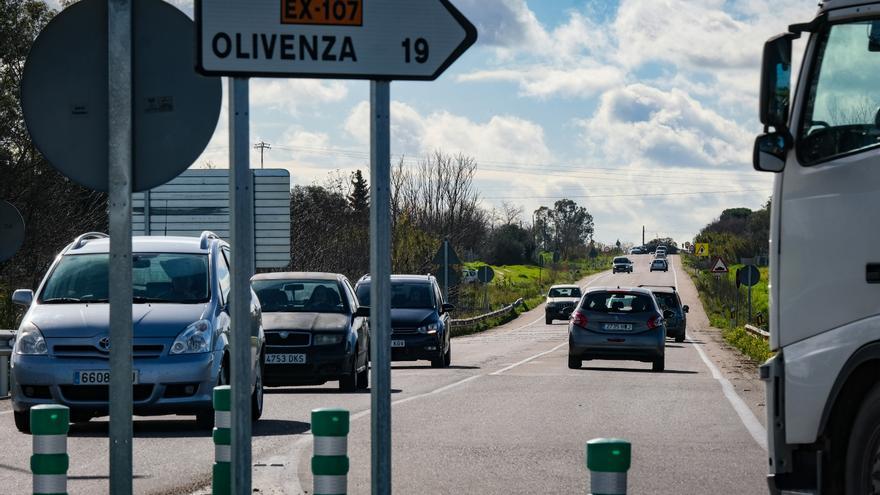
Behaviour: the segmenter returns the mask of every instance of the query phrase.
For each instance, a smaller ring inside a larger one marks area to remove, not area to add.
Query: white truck
[[[766,390],[770,493],[880,494],[880,223],[880,1],[828,0],[821,3],[816,17],[808,23],[791,25],[787,32],[769,40],[764,47],[761,82],[760,115],[766,131],[755,140],[754,168],[776,174],[772,203],[770,258],[770,346],[777,354],[760,368]],[[791,91],[792,40],[803,37],[806,41],[796,92]]]

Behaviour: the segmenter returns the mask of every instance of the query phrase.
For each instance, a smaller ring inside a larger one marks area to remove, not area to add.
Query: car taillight
[[[572,315],[572,319],[574,324],[581,327],[586,328],[588,321],[586,315],[579,311],[575,311]]]
[[[649,329],[653,329],[658,327],[661,326],[662,322],[662,317],[660,316],[654,316],[647,320],[647,325]]]

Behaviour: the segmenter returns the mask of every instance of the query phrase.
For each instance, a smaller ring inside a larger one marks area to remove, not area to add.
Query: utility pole
[[[643,226],[642,233],[642,245],[644,248],[645,244],[645,226]]]
[[[263,166],[263,155],[265,150],[270,150],[271,148],[270,144],[265,142],[261,140],[260,142],[254,145],[254,149],[259,149],[260,151],[260,167],[262,170]]]

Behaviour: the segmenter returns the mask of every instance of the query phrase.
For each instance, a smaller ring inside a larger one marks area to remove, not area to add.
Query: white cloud
[[[534,66],[518,70],[507,69],[478,71],[472,73],[459,76],[457,80],[465,82],[471,81],[488,82],[501,81],[519,83],[520,95],[524,96],[545,98],[553,96],[578,97],[591,97],[609,88],[621,85],[625,77],[621,70],[610,66],[580,67],[567,70],[551,67]]]
[[[543,128],[538,124],[515,116],[497,115],[482,123],[475,122],[466,117],[439,110],[423,116],[414,107],[395,100],[391,105],[392,153],[420,155],[438,150],[453,154],[462,153],[480,160],[539,163],[549,161],[552,155],[545,142]],[[355,107],[347,119],[344,126],[348,134],[363,144],[369,143],[369,104],[363,101]]]
[[[250,85],[250,101],[252,105],[278,110],[283,110],[293,115],[298,115],[303,108],[313,109],[323,104],[343,101],[348,96],[348,85],[342,81],[309,79],[254,79]]]
[[[584,139],[590,148],[600,150],[607,160],[621,164],[639,164],[655,166],[714,167],[738,166],[747,161],[751,135],[740,128],[732,121],[707,108],[681,90],[664,91],[641,83],[605,92],[594,116],[581,122],[584,132]]]

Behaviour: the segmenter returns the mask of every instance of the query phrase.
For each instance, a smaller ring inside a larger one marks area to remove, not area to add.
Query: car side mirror
[[[370,307],[368,306],[358,306],[354,314],[355,317],[363,317],[367,318],[370,317]]]
[[[775,132],[760,135],[756,138],[753,153],[753,165],[756,170],[778,173],[783,171],[785,166],[785,161],[787,153],[790,148],[790,138],[787,137],[787,130],[785,133]]]
[[[447,303],[443,303],[441,307],[442,312],[445,313],[450,312],[455,310],[455,306],[453,304]]]
[[[26,289],[18,289],[14,291],[11,299],[14,304],[23,305],[21,306],[29,307],[32,303],[34,294],[32,290]]]
[[[683,308],[682,307],[684,313],[688,313],[689,311],[689,307],[688,305],[684,305]]]
[[[664,309],[663,314],[664,319],[668,319],[673,318],[675,317],[675,313],[673,311],[669,310],[665,310]]]

